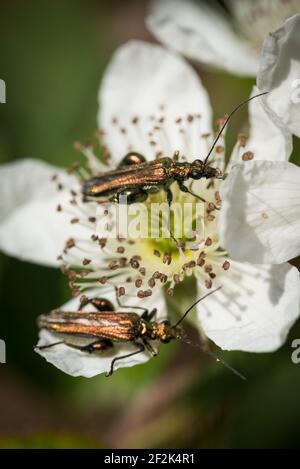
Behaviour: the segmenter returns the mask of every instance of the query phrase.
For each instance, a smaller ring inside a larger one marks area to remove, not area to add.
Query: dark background
[[[7,364],[0,365],[0,447],[108,447],[123,448],[180,447],[193,448],[298,447],[300,414],[300,367],[291,363],[291,340],[300,337],[300,323],[295,325],[284,347],[272,354],[223,353],[223,357],[228,359],[249,378],[245,384],[226,370],[187,346],[174,344],[162,348],[159,357],[142,366],[120,370],[110,379],[100,376],[92,379],[74,378],[65,375],[32,352],[37,336],[35,317],[61,304],[70,297],[66,281],[59,271],[19,261],[0,254],[0,336],[7,343]],[[72,145],[75,140],[87,141],[96,129],[97,92],[104,69],[114,49],[131,37],[154,41],[143,25],[147,2],[142,0],[113,1],[43,0],[1,2],[0,31],[0,76],[7,84],[7,103],[0,105],[0,162],[4,163],[20,158],[39,158],[60,166],[67,166],[77,157]],[[210,94],[216,117],[222,116],[249,95],[253,81],[219,73],[206,73],[198,67],[199,73]],[[230,124],[229,141],[230,148],[246,114],[245,110]]]

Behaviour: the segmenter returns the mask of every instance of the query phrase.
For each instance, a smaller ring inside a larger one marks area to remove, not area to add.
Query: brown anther
[[[212,239],[208,237],[205,242],[206,247],[207,246],[211,246],[212,244]]]
[[[181,282],[180,277],[178,274],[174,274],[173,279],[176,284],[179,284]]]
[[[212,281],[210,278],[209,280],[205,280],[205,286],[208,290],[209,289],[212,287]]]
[[[208,214],[207,219],[208,221],[212,221],[215,220],[215,216],[211,214]]]
[[[135,284],[136,288],[140,288],[143,282],[144,281],[140,278],[138,278],[137,280],[136,278]]]
[[[140,117],[136,116],[132,118],[132,122],[133,124],[137,124],[139,122],[139,118]]]
[[[247,138],[246,135],[242,134],[239,134],[237,138],[238,138],[239,143],[240,147],[245,147],[247,142]]]
[[[172,256],[170,252],[165,252],[167,253],[164,253],[163,259],[163,263],[169,265],[171,264],[172,260]]]
[[[223,264],[223,266],[222,266],[225,271],[229,270],[230,266],[230,262],[226,260]]]
[[[80,304],[83,305],[87,304],[89,300],[88,299],[86,295],[82,295],[80,298]]]
[[[119,246],[118,248],[117,246],[116,252],[121,254],[125,252],[125,248],[123,246]]]
[[[79,273],[80,277],[84,278],[85,277],[89,274],[88,270],[83,270]]]
[[[58,206],[57,204],[56,210],[59,212],[63,211],[62,210],[62,206],[59,204]]]
[[[108,268],[111,270],[115,270],[119,268],[120,266],[117,260],[113,260],[108,264]]]
[[[75,205],[73,206],[77,205],[77,203],[76,199],[71,199],[69,203],[72,205]]]
[[[122,134],[126,134],[127,133],[127,129],[123,127],[121,129],[120,127],[120,131]]]
[[[169,288],[168,287],[167,292],[170,296],[173,296],[174,292],[174,289],[173,288]]]
[[[212,279],[216,278],[216,274],[214,273],[209,273],[209,277]]]
[[[77,192],[73,190],[70,191],[70,192],[73,197],[76,197],[77,196]]]
[[[134,269],[138,269],[140,266],[139,262],[135,259],[131,258],[129,262],[132,268]]]
[[[163,275],[159,272],[158,271],[154,272],[154,273],[152,277],[155,279],[157,279],[161,278],[161,275]]]
[[[96,218],[94,217],[89,217],[88,220],[90,223],[95,223],[96,222]]]
[[[220,154],[220,153],[224,152],[224,146],[220,145],[217,145],[215,149],[216,153]]]
[[[53,182],[57,181],[58,180],[58,176],[59,175],[56,174],[52,175],[50,180]]]
[[[180,124],[182,121],[182,117],[181,119],[180,117],[176,119],[175,122],[175,123]]]
[[[154,278],[152,277],[148,280],[148,284],[150,288],[154,288],[156,283],[155,282]]]
[[[87,265],[91,263],[92,261],[90,259],[84,258],[82,262],[83,265]]]
[[[140,298],[144,298],[145,297],[144,292],[143,290],[139,290],[137,293],[137,296]]]
[[[60,191],[63,189],[63,185],[60,183],[57,185],[57,189]]]
[[[71,224],[75,224],[79,223],[79,218],[72,218],[70,221]]]
[[[254,157],[254,153],[250,151],[245,152],[242,156],[242,160],[245,161],[249,161],[253,159]]]
[[[216,208],[215,204],[213,202],[209,202],[207,209],[207,212],[211,212],[215,210]]]
[[[119,287],[117,291],[117,296],[120,297],[125,295],[125,289],[122,285],[122,287]]]
[[[94,235],[91,235],[91,240],[95,242],[96,240],[97,242],[99,238],[98,237],[96,234],[92,234]]]
[[[98,242],[101,248],[104,248],[105,247],[107,243],[107,239],[105,238],[100,238]]]
[[[139,271],[141,274],[141,275],[145,276],[146,273],[146,269],[143,267],[142,266],[139,270]]]
[[[204,271],[207,273],[211,273],[213,270],[213,269],[212,265],[208,264],[204,267]]]
[[[62,255],[58,255],[60,256],[57,256],[57,261],[59,261],[63,260],[63,256]]]
[[[73,248],[75,245],[75,240],[73,238],[69,238],[66,242],[65,247],[66,250]]]
[[[103,285],[107,283],[108,279],[108,278],[107,276],[103,276],[99,278],[99,283]]]
[[[196,263],[193,259],[192,261],[190,261],[184,264],[183,266],[183,270],[191,269],[192,268],[196,267]]]
[[[193,122],[194,118],[194,116],[190,114],[187,116],[187,120],[189,123]]]
[[[77,276],[76,272],[72,270],[68,270],[67,275],[68,279],[72,281],[75,281]]]
[[[153,252],[153,253],[156,257],[160,257],[161,255],[161,253],[157,250],[155,249]]]
[[[218,191],[216,191],[214,195],[215,195],[215,198],[218,203],[222,202],[221,201],[221,199],[220,192]]]

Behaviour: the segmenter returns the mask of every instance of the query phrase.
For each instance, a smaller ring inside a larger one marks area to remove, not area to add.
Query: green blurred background
[[[298,447],[300,414],[300,367],[291,363],[291,340],[300,337],[300,323],[295,325],[284,347],[272,354],[223,353],[224,357],[248,377],[247,383],[243,382],[218,365],[187,346],[174,344],[162,348],[159,357],[141,366],[120,370],[109,380],[102,376],[91,379],[71,378],[48,364],[32,351],[37,335],[35,317],[61,304],[69,298],[68,284],[59,271],[22,262],[0,254],[0,305],[1,309],[0,336],[7,343],[7,364],[0,364],[0,447],[145,448],[163,447],[184,448],[235,448]],[[144,24],[147,0],[111,0],[106,2],[89,0],[16,0],[1,4],[0,33],[0,76],[7,84],[7,103],[0,105],[0,163],[26,157],[39,158],[60,166],[67,166],[78,157],[72,147],[74,140],[87,141],[96,129],[97,93],[102,74],[113,50],[131,37],[153,41]],[[208,73],[197,68],[210,94],[216,117],[221,116],[249,94],[253,81],[219,73]],[[230,147],[246,115],[245,110],[231,124],[228,138]]]

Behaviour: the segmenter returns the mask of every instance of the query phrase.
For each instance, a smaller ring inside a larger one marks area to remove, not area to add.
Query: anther
[[[82,262],[83,265],[88,265],[92,262],[91,259],[84,258]]]
[[[226,260],[223,264],[223,266],[222,266],[225,271],[229,270],[230,266],[230,262]]]

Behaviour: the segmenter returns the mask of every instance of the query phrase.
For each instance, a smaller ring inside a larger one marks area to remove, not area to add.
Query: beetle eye
[[[201,178],[202,176],[202,174],[200,170],[192,170],[190,174],[190,176],[192,179],[196,179],[196,180]]]

